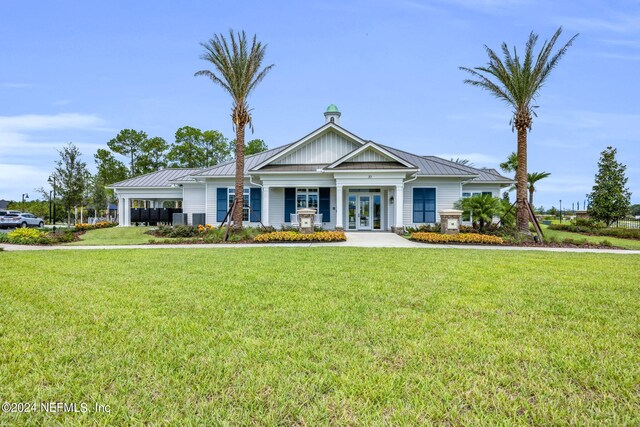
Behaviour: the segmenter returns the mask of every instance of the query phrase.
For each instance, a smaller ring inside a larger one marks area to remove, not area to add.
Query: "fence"
[[[624,220],[620,220],[616,221],[615,226],[620,228],[635,229],[640,229],[640,220],[638,219],[622,219]]]
[[[182,209],[178,208],[131,208],[131,224],[144,224],[154,226],[160,224],[172,225],[173,217],[173,213],[182,213]]]

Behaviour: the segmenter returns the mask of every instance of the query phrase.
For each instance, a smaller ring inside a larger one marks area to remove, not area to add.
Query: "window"
[[[296,210],[304,208],[311,208],[317,211],[319,206],[319,192],[317,188],[309,189],[301,188],[296,189]]]
[[[413,188],[413,223],[435,223],[436,219],[436,188]]]
[[[243,211],[243,221],[249,221],[249,200],[250,188],[244,188],[243,193],[244,198]],[[231,209],[234,200],[235,192],[235,188],[228,188],[228,208]]]

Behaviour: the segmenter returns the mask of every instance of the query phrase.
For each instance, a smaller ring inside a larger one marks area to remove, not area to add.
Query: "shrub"
[[[310,242],[308,241],[319,242],[346,241],[346,236],[344,232],[340,231],[324,231],[307,234],[303,234],[292,231],[278,231],[280,232],[275,232],[260,234],[254,237],[254,242],[266,243],[267,242]]]
[[[7,234],[7,238],[9,243],[18,244],[46,244],[50,243],[50,239],[48,238],[47,233],[45,233],[36,229],[26,228],[17,228]]]
[[[433,232],[437,233],[441,232],[441,228],[439,223],[437,223],[433,225],[429,224],[422,224],[416,227],[406,227],[406,232],[410,234],[412,233],[419,232]]]
[[[100,221],[95,223],[96,224],[80,223],[76,224],[74,228],[76,232],[77,231],[85,231],[97,229],[116,227],[119,224],[115,222]]]
[[[504,240],[501,238],[496,236],[470,233],[456,234],[443,234],[424,232],[411,233],[410,239],[412,240],[429,243],[463,243],[494,244],[504,244]]]

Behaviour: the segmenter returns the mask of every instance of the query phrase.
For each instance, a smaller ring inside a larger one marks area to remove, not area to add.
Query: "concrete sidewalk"
[[[427,244],[411,241],[393,233],[383,232],[347,232],[347,242],[317,243],[281,243],[259,244],[187,244],[181,245],[177,244],[90,246],[36,246],[1,244],[0,245],[6,251],[26,251],[75,250],[105,250],[128,249],[209,249],[270,247],[295,247],[302,248],[331,246],[332,247],[392,248],[444,249],[477,250],[522,251],[566,252],[577,253],[603,253],[627,255],[640,255],[640,250],[592,249],[566,248],[526,247],[479,245],[461,245]]]

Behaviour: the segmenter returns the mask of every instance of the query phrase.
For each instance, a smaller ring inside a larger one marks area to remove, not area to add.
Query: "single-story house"
[[[335,105],[330,105],[324,114],[325,124],[298,140],[245,158],[244,209],[245,225],[288,226],[295,220],[297,210],[303,208],[316,208],[318,221],[326,229],[363,230],[390,230],[439,222],[439,211],[452,208],[459,199],[477,194],[490,194],[498,198],[503,188],[511,185],[513,180],[503,176],[493,169],[478,169],[433,156],[418,155],[362,138],[340,126],[341,113]],[[120,225],[131,225],[130,209],[133,203],[147,207],[164,207],[169,202],[181,207],[192,224],[194,214],[205,214],[206,223],[215,224],[223,220],[234,199],[235,160],[202,169],[165,169],[112,184],[118,199]]]

